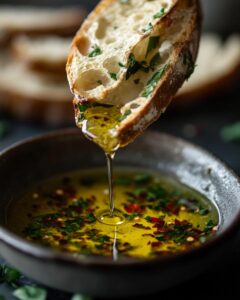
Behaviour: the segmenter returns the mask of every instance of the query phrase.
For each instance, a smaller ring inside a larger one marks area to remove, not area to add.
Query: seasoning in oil
[[[219,222],[217,210],[213,204],[200,194],[174,181],[148,171],[139,170],[117,169],[117,175],[114,179],[115,191],[115,208],[123,212],[125,220],[121,225],[115,226],[106,225],[98,220],[98,216],[108,208],[108,192],[107,177],[103,170],[84,171],[67,174],[46,180],[24,195],[11,210],[9,217],[9,227],[29,240],[36,243],[58,250],[78,254],[108,257],[115,260],[125,257],[144,258],[150,258],[183,251],[198,247],[210,239],[217,232]]]

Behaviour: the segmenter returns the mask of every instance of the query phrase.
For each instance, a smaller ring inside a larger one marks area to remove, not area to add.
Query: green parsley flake
[[[117,81],[117,74],[115,73],[109,73],[111,78],[116,81]]]
[[[46,300],[47,298],[47,291],[44,289],[32,286],[30,286],[26,285],[17,289],[13,292],[13,294],[17,299],[22,300]]]
[[[72,300],[92,300],[93,298],[89,296],[79,294],[75,294],[71,299]]]
[[[168,66],[167,64],[166,64],[157,71],[147,83],[147,84],[142,94],[143,97],[147,97],[152,94],[152,93],[157,85],[158,82],[164,74]]]
[[[127,68],[126,67],[123,63],[119,62],[118,65],[123,68]]]
[[[123,4],[130,4],[130,0],[120,0],[120,3]]]
[[[153,16],[153,19],[157,19],[162,17],[165,13],[165,8],[161,8],[161,10]]]
[[[151,22],[150,21],[146,27],[142,29],[142,33],[143,31],[144,33],[153,29],[153,26]]]
[[[154,70],[155,67],[160,63],[161,59],[159,52],[157,52],[152,58],[150,61],[150,65],[149,65],[152,70]]]
[[[120,122],[126,119],[132,112],[130,109],[126,110],[125,112],[119,119]]]
[[[153,50],[159,45],[160,37],[158,36],[151,36],[149,39],[148,45],[146,53],[146,56],[144,57],[147,57],[149,53]]]
[[[94,49],[89,53],[88,57],[95,57],[102,54],[102,51],[99,46],[95,44],[95,46],[94,44],[92,48]]]
[[[232,142],[239,141],[240,143],[240,121],[235,123],[234,123],[224,127],[221,131],[220,135],[223,140],[223,141],[228,142]]]
[[[141,67],[141,64],[136,60],[134,54],[131,53],[128,60],[128,68],[126,74],[126,80],[127,80],[132,76],[130,75],[134,75]]]

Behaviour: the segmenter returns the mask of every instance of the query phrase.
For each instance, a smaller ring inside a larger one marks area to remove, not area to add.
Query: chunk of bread
[[[84,23],[74,39],[67,64],[67,70],[70,86],[76,101],[82,102],[87,101],[119,106],[123,115],[127,115],[115,130],[122,146],[131,141],[164,112],[171,100],[183,83],[193,72],[199,44],[201,17],[199,2],[195,0],[155,0],[151,1],[143,0],[131,0],[127,1],[115,0],[103,0]],[[77,115],[79,114],[78,106],[75,106]]]
[[[191,101],[200,98],[206,97],[214,92],[218,92],[223,90],[225,86],[235,79],[239,78],[240,72],[240,35],[235,34],[231,36],[224,42],[217,34],[204,34],[201,40],[198,58],[196,63],[197,65],[195,72],[188,82],[186,82],[178,94],[175,100],[178,100],[182,102]]]
[[[69,123],[73,118],[73,110],[71,104],[71,95],[67,85],[67,81],[53,79],[51,76],[43,75],[42,76],[30,71],[22,64],[12,61],[10,63],[7,57],[2,55],[0,61],[1,72],[0,73],[0,107],[3,109],[8,111],[17,117],[23,119],[28,119],[36,121],[41,121],[50,125],[58,125],[64,123]]]
[[[85,11],[81,7],[57,8],[30,7],[18,6],[20,7],[12,6],[1,6],[0,13],[0,31],[10,36],[13,36],[17,34],[31,34],[35,35],[50,34],[66,35],[70,35],[74,34],[80,25],[85,16]]]
[[[36,71],[57,74],[57,75],[66,76],[65,69],[67,58],[71,43],[71,39],[66,37],[53,36],[35,37],[30,37],[23,35],[15,38],[12,42],[12,53],[19,61],[24,62],[27,66],[29,68]]]

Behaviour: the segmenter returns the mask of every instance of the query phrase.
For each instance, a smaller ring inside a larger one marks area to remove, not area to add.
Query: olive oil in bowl
[[[105,170],[99,169],[75,172],[48,179],[40,183],[24,194],[14,205],[10,210],[9,219],[9,228],[31,241],[59,251],[92,256],[103,256],[115,260],[125,257],[132,257],[142,259],[149,259],[168,254],[184,251],[201,246],[215,234],[218,228],[219,216],[216,207],[207,199],[198,193],[171,179],[162,176],[156,173],[143,170],[118,168],[114,180],[115,211],[120,211],[124,218],[124,222],[119,222],[115,227],[100,221],[98,217],[108,210],[109,200],[108,181]]]

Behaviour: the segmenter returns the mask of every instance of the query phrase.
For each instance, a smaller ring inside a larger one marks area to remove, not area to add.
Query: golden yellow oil
[[[118,148],[122,146],[119,140],[117,132],[120,124],[124,119],[131,112],[128,110],[122,115],[121,110],[118,106],[113,106],[93,104],[82,104],[78,103],[75,107],[76,119],[77,126],[81,128],[84,135],[88,138],[93,141],[104,150],[105,153],[109,154],[113,154]]]
[[[9,228],[31,241],[58,250],[72,253],[107,257],[116,260],[122,257],[150,258],[186,250],[197,247],[204,243],[214,235],[218,227],[219,220],[217,208],[207,199],[198,193],[177,182],[150,171],[134,169],[117,168],[114,178],[114,196],[116,209],[123,212],[125,219],[124,223],[118,226],[111,226],[101,223],[97,218],[102,212],[109,208],[109,201],[107,175],[104,170],[100,169],[81,171],[60,175],[40,183],[20,197],[18,201],[10,208],[8,222]]]

